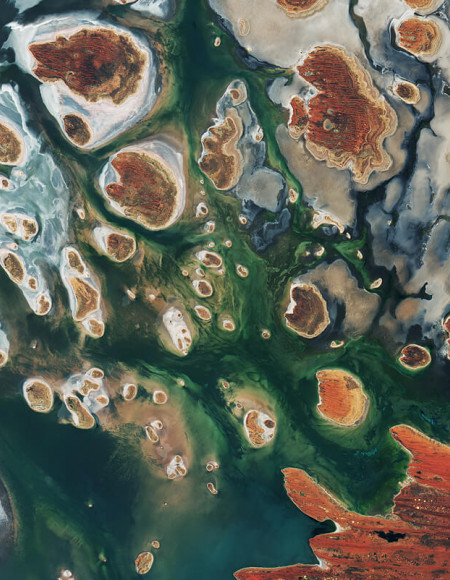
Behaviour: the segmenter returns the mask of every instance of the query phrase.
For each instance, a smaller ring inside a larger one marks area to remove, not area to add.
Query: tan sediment
[[[420,58],[422,56],[428,57],[436,55],[442,43],[442,34],[440,29],[436,22],[431,19],[414,17],[409,19],[403,20],[396,28],[396,41],[399,47]]]
[[[19,285],[24,282],[26,273],[26,269],[22,259],[17,255],[12,252],[8,252],[2,255],[1,260],[2,265],[8,275],[12,281]]]
[[[236,264],[236,272],[240,277],[244,278],[248,277],[249,272],[248,268],[240,264]]]
[[[23,388],[23,393],[25,400],[30,408],[34,411],[42,413],[47,413],[52,409],[54,400],[53,391],[49,384],[43,378],[32,378],[25,381]]]
[[[152,405],[148,397],[156,388],[165,389],[167,385],[156,380],[130,375],[121,380],[128,380],[133,384],[139,384],[139,392],[137,397],[131,402],[121,397],[114,397],[114,411],[105,413],[101,418],[102,429],[125,438],[130,438],[130,443],[138,443],[145,461],[151,463],[152,473],[162,481],[167,479],[166,467],[173,458],[173,453],[178,453],[183,459],[184,463],[188,468],[192,457],[192,449],[186,435],[189,431],[182,408],[177,399],[171,397],[166,405]],[[134,425],[136,429],[132,429],[127,433],[123,432],[123,424]],[[150,439],[150,429],[145,429],[146,425],[154,431]],[[136,441],[136,433],[140,434]],[[155,443],[152,439],[160,439]]]
[[[220,268],[223,263],[222,257],[216,252],[209,251],[205,250],[200,251],[196,252],[195,256],[205,267],[210,268]]]
[[[105,242],[107,252],[109,257],[118,262],[123,262],[132,257],[136,250],[136,240],[131,236],[115,232],[114,232],[107,235]]]
[[[102,337],[104,333],[105,327],[104,323],[95,319],[90,319],[87,321],[87,325],[89,326],[88,330],[92,336],[98,338]]]
[[[211,494],[216,495],[218,494],[218,491],[215,486],[214,483],[210,482],[209,481],[206,485],[208,490]]]
[[[284,315],[287,327],[294,331],[303,338],[314,338],[320,335],[326,329],[330,322],[327,306],[326,302],[317,287],[311,284],[297,283],[293,282],[290,288],[290,303]]]
[[[1,349],[0,350],[0,368],[6,365],[7,361],[8,361],[8,354],[5,350]]]
[[[247,438],[251,445],[256,448],[262,447],[268,444],[273,438],[275,434],[276,422],[273,418],[266,413],[251,408],[246,414],[244,420],[244,430]]]
[[[37,307],[36,314],[40,316],[43,316],[47,314],[50,310],[52,306],[52,303],[48,295],[44,293],[40,295],[37,301]]]
[[[392,90],[403,102],[414,105],[418,103],[421,97],[420,91],[418,87],[414,84],[407,81],[397,81],[393,86]]]
[[[106,195],[118,212],[150,230],[164,229],[173,223],[174,217],[180,214],[180,210],[184,203],[184,197],[181,193],[178,181],[171,167],[160,155],[141,150],[132,151],[128,150],[118,153],[111,162],[117,176],[117,182],[108,183],[105,188]]]
[[[101,385],[97,382],[86,377],[82,380],[82,382],[78,390],[83,396],[87,396],[91,391],[95,391],[99,389]]]
[[[168,398],[167,394],[163,391],[161,390],[157,390],[153,392],[152,398],[154,403],[160,405],[167,403],[168,399]]]
[[[65,131],[69,138],[76,144],[80,146],[85,146],[91,139],[91,131],[89,125],[86,120],[79,115],[73,114],[68,114],[63,117],[63,122]]]
[[[365,393],[362,385],[358,378],[346,371],[339,369],[324,369],[316,373],[316,377],[318,381],[319,399],[319,403],[316,408],[322,416],[327,420],[340,426],[347,427],[355,427],[363,422],[367,414],[369,406],[369,399]]]
[[[444,0],[403,0],[405,4],[420,14],[425,15],[429,14],[435,11],[443,4]]]
[[[307,18],[320,11],[327,5],[329,0],[276,0],[278,6],[291,18]]]
[[[202,136],[203,153],[199,161],[199,165],[202,170],[214,184],[216,189],[224,191],[231,189],[237,184],[242,174],[243,168],[243,162],[242,155],[238,149],[237,144],[243,132],[243,127],[242,122],[236,110],[230,108],[226,110],[226,115],[224,119],[209,128],[207,133]]]

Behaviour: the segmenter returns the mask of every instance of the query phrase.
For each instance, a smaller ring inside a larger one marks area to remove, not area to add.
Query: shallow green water
[[[245,566],[269,566],[316,562],[307,541],[315,533],[327,530],[297,510],[284,491],[281,469],[288,466],[304,469],[354,509],[367,513],[386,512],[405,473],[407,457],[392,440],[388,428],[403,421],[442,441],[450,439],[443,374],[433,366],[416,377],[401,372],[390,354],[371,338],[362,338],[332,352],[314,349],[284,327],[280,303],[288,281],[302,270],[296,251],[305,242],[321,240],[328,257],[347,256],[364,283],[371,277],[354,255],[366,243],[364,231],[359,241],[344,243],[324,238],[304,225],[301,202],[295,209],[294,228],[279,238],[264,255],[257,256],[250,247],[248,236],[237,225],[239,202],[216,192],[207,183],[208,203],[217,220],[217,229],[207,240],[232,239],[233,247],[224,254],[228,275],[223,305],[233,309],[238,331],[226,336],[212,326],[198,326],[198,337],[190,355],[182,360],[162,349],[155,332],[156,314],[139,295],[135,302],[123,301],[123,286],[131,287],[143,278],[172,288],[174,295],[192,297],[178,269],[188,251],[205,240],[197,225],[185,219],[166,232],[150,234],[109,213],[96,189],[94,180],[106,157],[120,147],[171,126],[185,126],[189,148],[189,169],[193,181],[202,178],[196,163],[200,150],[200,138],[227,83],[237,77],[247,80],[251,101],[265,132],[269,161],[286,176],[289,185],[301,189],[280,157],[274,134],[282,114],[267,98],[263,84],[280,73],[276,70],[251,71],[235,56],[235,44],[218,28],[203,0],[184,2],[173,23],[157,25],[131,14],[124,8],[105,8],[104,16],[157,32],[165,61],[177,78],[171,99],[152,117],[96,153],[82,154],[66,143],[40,101],[37,83],[13,68],[3,73],[3,81],[16,80],[33,118],[65,172],[74,198],[82,195],[112,223],[134,230],[140,243],[150,246],[154,255],[137,275],[133,264],[115,265],[97,254],[85,241],[82,226],[76,225],[75,237],[82,253],[101,280],[109,315],[105,337],[98,341],[89,338],[80,346],[77,331],[68,313],[58,319],[38,318],[30,314],[19,291],[0,273],[0,306],[6,322],[15,324],[20,349],[0,375],[0,473],[11,495],[18,524],[18,540],[9,557],[0,564],[0,578],[7,580],[56,578],[59,570],[68,567],[82,580],[134,578],[134,559],[156,536],[162,543],[150,576],[156,580],[231,579],[234,571]],[[31,372],[46,370],[68,375],[84,359],[104,369],[107,377],[121,363],[142,377],[158,376],[165,382],[171,398],[182,410],[194,458],[187,479],[167,482],[141,453],[138,437],[131,429],[112,435],[99,428],[87,433],[59,423],[57,410],[44,417],[30,411],[21,395],[21,381]],[[314,410],[318,400],[315,372],[324,367],[342,367],[360,376],[372,403],[365,424],[346,432],[320,419]],[[272,403],[279,423],[275,442],[264,450],[249,449],[217,383],[221,378],[258,389]],[[85,7],[101,8],[101,2],[62,3],[56,0],[38,5],[28,17]],[[207,492],[204,465],[208,456],[214,456],[222,466],[215,476],[220,494],[214,497]],[[233,274],[236,261],[248,265],[252,275],[244,281]],[[67,308],[67,298],[55,275],[57,302]],[[260,338],[261,328],[270,328],[273,337],[267,342]],[[212,46],[216,34],[223,39],[220,48]],[[387,283],[380,295],[386,300],[390,291]],[[179,378],[185,379],[185,388],[176,385]],[[37,349],[29,346],[37,338]]]

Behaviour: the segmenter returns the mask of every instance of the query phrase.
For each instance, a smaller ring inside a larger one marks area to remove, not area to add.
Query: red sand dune
[[[291,136],[296,139],[300,137],[305,131],[307,127],[308,121],[308,114],[305,102],[303,99],[295,95],[290,102],[291,113],[288,125]]]
[[[355,426],[363,422],[366,416],[369,405],[369,399],[364,393],[362,385],[358,379],[349,373],[341,369],[324,369],[316,373],[318,384],[320,398],[320,402],[317,407],[320,413],[328,420],[342,426],[349,427]]]
[[[339,526],[339,531],[314,537],[309,542],[315,554],[322,562],[322,566],[298,564],[282,568],[269,569],[255,568],[242,569],[234,574],[238,580],[292,580],[320,578],[385,579],[410,578],[436,579],[446,577],[449,568],[450,550],[449,532],[450,498],[450,447],[431,439],[409,426],[400,425],[390,428],[393,437],[412,454],[408,470],[408,477],[400,492],[394,499],[394,506],[391,513],[384,517],[364,516],[348,510],[335,498],[313,480],[302,470],[290,468],[283,470],[287,493],[296,506],[309,516],[319,521],[332,520]]]
[[[111,98],[115,104],[119,104],[135,92],[145,63],[145,58],[137,46],[129,37],[107,29],[83,29],[66,38],[58,35],[55,40],[50,42],[32,44],[28,47],[37,62],[34,72],[41,81],[50,82],[61,80],[76,94],[81,95],[89,101],[94,102],[104,98]]]
[[[310,16],[319,11],[323,9],[328,2],[328,0],[277,0],[277,4],[290,16],[304,18]]]
[[[319,160],[327,160],[330,165],[343,169],[351,165],[355,180],[364,183],[375,169],[382,171],[390,167],[391,161],[383,149],[382,144],[385,137],[394,131],[397,123],[395,113],[374,87],[371,78],[356,58],[351,57],[341,48],[333,46],[318,46],[309,53],[302,64],[297,67],[299,75],[315,88],[319,92],[308,103],[309,120],[306,132],[306,136],[311,153]]]
[[[398,46],[415,55],[432,55],[436,53],[441,43],[441,33],[438,26],[433,20],[422,18],[412,18],[402,21],[398,28],[397,35],[397,40]]]

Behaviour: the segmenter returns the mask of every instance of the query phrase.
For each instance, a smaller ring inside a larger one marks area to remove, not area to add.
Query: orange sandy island
[[[369,406],[369,400],[363,389],[362,385],[356,377],[346,371],[339,369],[327,369],[316,372],[316,377],[318,381],[319,395],[320,399],[317,409],[322,416],[329,421],[341,426],[352,427],[359,425],[363,422],[367,414]]]
[[[450,447],[431,439],[413,428],[405,425],[398,425],[390,429],[392,435],[411,455],[407,478],[401,490],[395,498],[392,512],[385,517],[377,516],[364,516],[349,510],[326,490],[319,485],[304,471],[292,468],[283,469],[286,491],[296,506],[309,516],[321,522],[331,518],[338,526],[338,531],[316,536],[310,540],[310,545],[322,565],[296,565],[272,569],[250,568],[240,570],[233,575],[239,580],[290,580],[322,578],[367,578],[373,579],[414,578],[445,578],[449,568],[448,531],[448,521],[450,510]]]

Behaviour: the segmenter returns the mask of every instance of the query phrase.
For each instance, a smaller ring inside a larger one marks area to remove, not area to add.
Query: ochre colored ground
[[[22,153],[22,147],[21,140],[15,132],[1,122],[0,125],[0,163],[14,164],[19,161]]]
[[[422,18],[413,18],[402,21],[398,28],[397,35],[397,42],[398,46],[417,56],[424,55],[434,55],[437,51],[441,43],[441,33],[437,24],[433,20]]]
[[[109,233],[106,240],[106,246],[108,254],[115,260],[119,262],[122,262],[128,259],[134,253],[136,249],[136,245],[135,240],[131,236],[123,235],[119,233]]]
[[[20,284],[24,282],[26,272],[24,267],[20,259],[12,252],[8,252],[1,261],[5,270],[6,270],[10,277],[15,283]]]
[[[442,2],[444,1],[436,2],[436,0],[404,0],[404,1],[407,5],[413,9],[422,10],[422,11],[431,9],[431,8],[435,7],[437,8],[439,4],[440,4],[444,3]]]
[[[298,139],[305,131],[307,127],[308,121],[308,114],[305,102],[304,100],[297,96],[295,96],[290,100],[291,114],[290,119],[288,125],[290,134],[293,138]]]
[[[329,369],[317,372],[316,376],[318,383],[320,402],[317,407],[319,411],[326,419],[339,425],[349,427],[357,425],[363,421],[367,412],[369,401],[363,390],[361,383],[348,372],[338,369]]]
[[[291,287],[291,299],[296,303],[291,313],[285,312],[286,325],[296,332],[301,336],[307,338],[312,338],[316,337],[323,332],[330,322],[326,302],[315,287],[306,285]]]
[[[99,306],[99,293],[94,287],[84,280],[80,278],[72,277],[69,281],[74,293],[76,300],[76,311],[73,318],[78,321],[83,320],[91,313],[97,310]]]
[[[310,16],[315,13],[323,9],[328,2],[328,0],[277,0],[277,4],[291,17],[297,17],[304,18]]]
[[[401,351],[399,359],[402,365],[408,368],[413,369],[417,369],[424,368],[429,365],[431,361],[431,357],[427,349],[419,345],[411,344],[404,347]]]
[[[242,173],[242,157],[237,148],[237,143],[242,135],[242,123],[239,117],[233,109],[229,109],[228,115],[219,125],[215,125],[209,128],[210,135],[205,136],[202,141],[205,152],[199,162],[199,165],[202,170],[213,182],[216,188],[220,190],[228,190],[236,185]]]
[[[390,106],[379,94],[373,85],[371,78],[356,58],[351,57],[341,48],[333,46],[318,46],[311,51],[301,65],[297,67],[299,75],[315,88],[318,92],[308,103],[309,120],[306,135],[311,153],[319,160],[327,160],[330,165],[342,169],[351,166],[355,181],[366,183],[373,170],[384,171],[390,166],[391,160],[382,147],[384,137],[393,133],[397,124],[396,115]]]
[[[145,57],[134,42],[129,37],[108,29],[83,29],[66,38],[59,35],[53,42],[36,43],[29,46],[30,51],[36,60],[37,64],[33,70],[36,76],[43,82],[53,82],[60,80],[64,82],[70,90],[92,102],[107,98],[111,99],[115,104],[120,104],[136,91],[145,62]]]
[[[91,132],[87,123],[79,116],[75,114],[68,114],[63,117],[64,127],[67,134],[76,144],[82,146],[89,142],[91,138]]]
[[[397,95],[408,104],[416,104],[420,99],[420,92],[418,88],[414,84],[407,82],[398,83],[394,90]]]
[[[106,186],[106,192],[109,198],[121,207],[125,215],[150,229],[156,229],[164,227],[170,220],[176,208],[178,190],[175,179],[171,173],[156,157],[140,152],[127,151],[118,154],[111,163],[119,176],[119,181]]]

